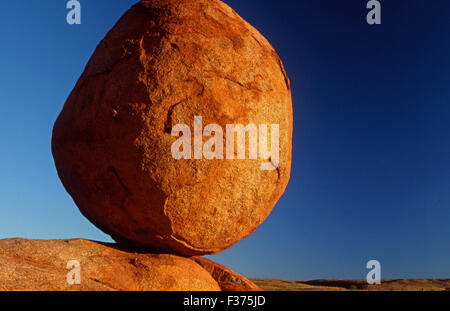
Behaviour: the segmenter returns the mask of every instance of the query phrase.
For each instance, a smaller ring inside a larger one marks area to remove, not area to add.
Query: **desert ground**
[[[347,290],[356,291],[450,291],[450,279],[392,279],[382,280],[381,285],[370,285],[364,280],[341,279],[329,280],[295,281],[291,281],[276,279],[271,279],[255,278],[250,280],[264,290],[269,291],[349,291]]]

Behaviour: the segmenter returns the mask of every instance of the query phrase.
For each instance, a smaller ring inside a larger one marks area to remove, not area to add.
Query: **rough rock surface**
[[[194,260],[199,264],[207,271],[209,272],[218,283],[222,291],[261,291],[262,289],[249,280],[226,267],[206,258],[200,257],[193,257]]]
[[[193,259],[173,255],[136,253],[118,249],[116,245],[79,239],[67,240],[44,240],[6,239],[0,241],[0,290],[87,290],[91,291],[128,290],[134,291],[149,290],[173,290],[186,291],[231,289],[232,285],[227,283],[226,287],[217,282],[211,274]],[[67,267],[67,263],[72,260],[80,261],[81,268],[81,284],[69,285],[66,280],[67,275],[70,271]],[[226,269],[226,273],[236,275],[235,279],[239,287],[244,281],[255,287],[250,281],[228,269],[211,261],[210,266],[217,265],[217,270]]]
[[[155,0],[139,2],[127,12],[99,44],[53,127],[52,150],[59,176],[82,213],[97,226],[118,241],[142,245],[160,251],[184,255],[196,255],[216,253],[231,246],[250,234],[265,220],[284,191],[290,176],[292,128],[292,106],[289,82],[281,61],[274,49],[262,35],[225,4],[218,0]],[[203,116],[203,124],[219,124],[225,132],[226,124],[279,124],[279,166],[271,170],[261,170],[262,159],[249,159],[247,147],[246,159],[226,160],[187,159],[175,160],[171,154],[171,147],[178,137],[170,135],[173,125],[183,123],[189,125],[192,132],[194,116]]]

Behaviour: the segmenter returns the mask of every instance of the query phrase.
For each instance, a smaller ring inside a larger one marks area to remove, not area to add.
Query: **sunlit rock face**
[[[290,176],[292,128],[292,105],[289,80],[278,55],[266,39],[227,5],[217,0],[141,1],[127,11],[97,47],[54,125],[52,143],[52,150],[59,176],[82,213],[97,226],[118,241],[181,255],[195,255],[216,253],[231,246],[250,234],[264,221],[286,188]],[[256,159],[250,135],[245,136],[245,157],[238,153],[239,137],[231,144],[227,138],[226,126],[239,124],[248,129],[256,129]],[[189,126],[192,144],[183,157],[173,157],[174,146],[180,138],[174,130],[180,123]],[[207,133],[208,124],[224,130],[221,137],[219,131]],[[200,132],[194,129],[194,120],[201,116]],[[274,146],[274,133],[272,125],[276,125],[279,136]],[[266,141],[263,134],[265,124],[267,131]]]

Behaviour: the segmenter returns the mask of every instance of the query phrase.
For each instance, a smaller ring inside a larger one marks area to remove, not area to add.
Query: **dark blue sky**
[[[382,25],[371,26],[366,23],[366,0],[334,1],[330,0],[296,1],[227,0],[226,2],[268,38],[282,59],[292,84],[294,115],[293,158],[291,180],[285,193],[267,220],[254,234],[233,247],[211,258],[251,277],[266,277],[294,279],[341,278],[365,278],[367,260],[374,259],[381,261],[383,278],[450,277],[450,19],[450,2],[446,0],[410,0],[382,1]],[[0,237],[57,238],[79,237],[107,241],[111,240],[82,217],[57,177],[50,150],[51,131],[53,123],[97,44],[123,13],[136,1],[82,0],[82,25],[67,26],[65,0],[3,1],[0,5],[0,138],[3,145],[0,154]]]

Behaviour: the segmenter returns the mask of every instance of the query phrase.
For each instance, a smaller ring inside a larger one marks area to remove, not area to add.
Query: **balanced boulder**
[[[169,253],[184,255],[198,255],[216,253],[228,248],[253,232],[266,218],[286,188],[290,176],[292,127],[292,106],[289,79],[275,50],[263,36],[228,6],[219,0],[154,0],[140,2],[127,11],[99,44],[66,102],[53,128],[52,151],[60,179],[82,213],[97,226],[117,241]],[[173,153],[174,145],[180,138],[174,130],[178,124],[188,125],[192,135],[192,149],[185,149],[181,158]],[[242,126],[249,134],[244,137],[245,157],[238,153],[239,136],[231,143],[226,137],[227,125]],[[214,124],[215,147],[208,149],[216,155],[212,159],[204,153],[214,132],[206,130],[208,124]],[[253,148],[249,124],[259,133],[257,150]],[[195,142],[194,119],[201,120],[200,141]],[[271,144],[276,136],[274,130],[278,131],[278,142]],[[268,157],[263,149],[271,150],[272,155]],[[224,129],[218,137],[218,128]],[[226,156],[227,151],[235,157]]]

